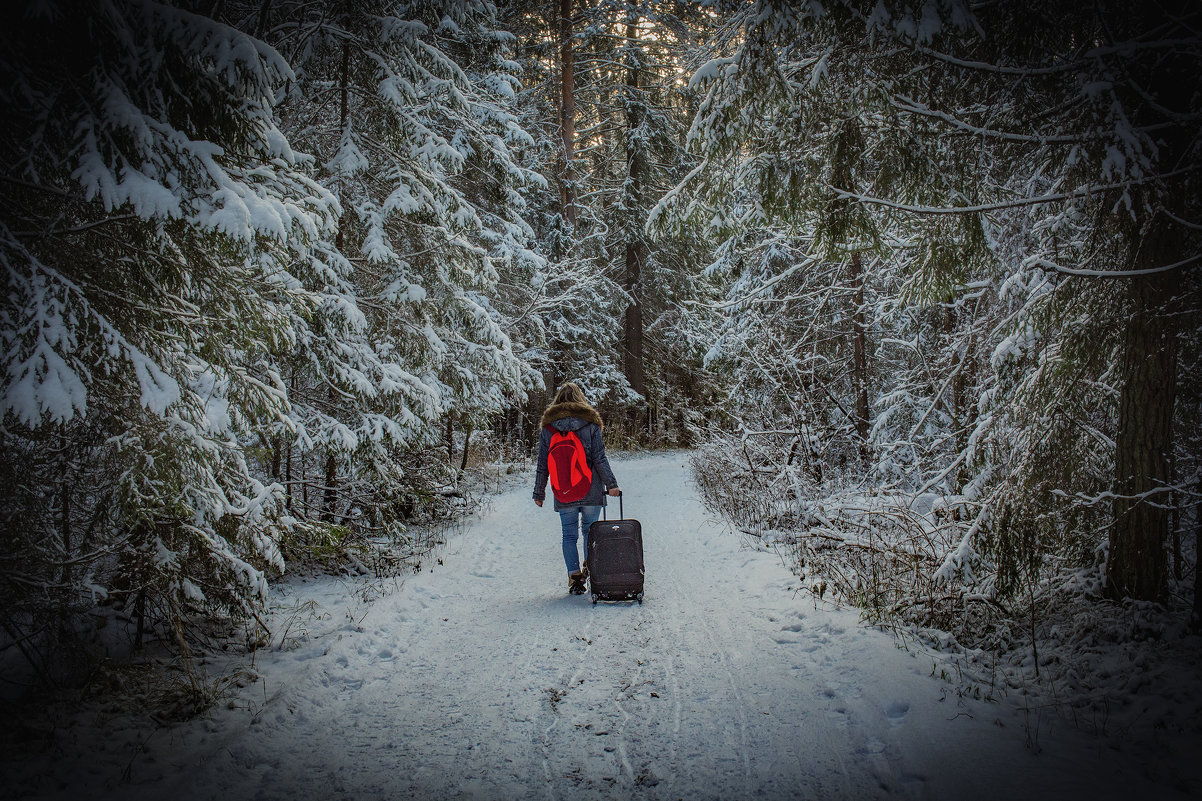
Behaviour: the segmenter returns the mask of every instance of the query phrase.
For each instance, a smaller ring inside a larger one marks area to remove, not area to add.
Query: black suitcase
[[[641,525],[639,521],[631,519],[597,520],[590,527],[588,535],[588,568],[590,588],[594,605],[600,600],[613,601],[635,600],[642,604],[644,589],[644,567]],[[620,517],[622,516],[622,495],[619,493]]]

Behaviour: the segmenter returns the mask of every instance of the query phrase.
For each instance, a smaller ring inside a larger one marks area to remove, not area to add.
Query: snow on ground
[[[200,719],[142,734],[145,752],[130,754],[128,732],[108,733],[77,720],[74,743],[56,757],[52,797],[211,799],[361,798],[366,799],[902,799],[1173,798],[1185,796],[1145,777],[1139,748],[1117,750],[1049,715],[1033,727],[1011,697],[996,703],[965,698],[940,677],[935,657],[901,647],[891,634],[860,626],[855,612],[818,607],[795,591],[794,578],[772,552],[748,548],[703,511],[688,478],[685,453],[611,460],[626,495],[626,513],[643,521],[647,573],[646,604],[592,604],[587,596],[567,596],[556,514],[532,505],[528,486],[506,492],[401,589],[371,603],[334,578],[293,584],[286,589],[294,611],[314,600],[316,617],[292,611],[294,637],[281,635],[286,612],[276,614],[275,650],[256,655],[257,680]]]

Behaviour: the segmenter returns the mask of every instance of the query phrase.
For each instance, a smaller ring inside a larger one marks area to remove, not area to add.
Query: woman
[[[589,527],[598,519],[606,502],[606,493],[616,497],[620,491],[605,454],[602,433],[603,424],[600,415],[588,402],[579,386],[574,383],[565,383],[543,414],[533,500],[540,508],[543,504],[548,476],[548,454],[554,432],[575,432],[579,439],[592,474],[591,483],[586,494],[578,500],[564,504],[556,497],[554,507],[560,514],[562,527],[562,549],[569,577],[569,592],[575,594],[584,593],[588,562],[582,570],[576,543],[582,529],[584,534],[584,553],[587,561]]]

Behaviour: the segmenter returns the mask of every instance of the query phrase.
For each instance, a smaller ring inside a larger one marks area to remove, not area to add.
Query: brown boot
[[[582,571],[577,571],[569,574],[569,593],[574,594],[583,594],[586,589],[585,583],[586,579],[586,574]]]

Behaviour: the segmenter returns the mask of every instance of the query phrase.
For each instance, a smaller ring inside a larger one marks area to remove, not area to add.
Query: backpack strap
[[[580,480],[589,472],[589,467],[587,463],[587,455],[583,442],[580,438],[578,432],[571,432],[575,437],[578,447],[574,453],[575,458],[572,463],[571,471],[573,485]]]

